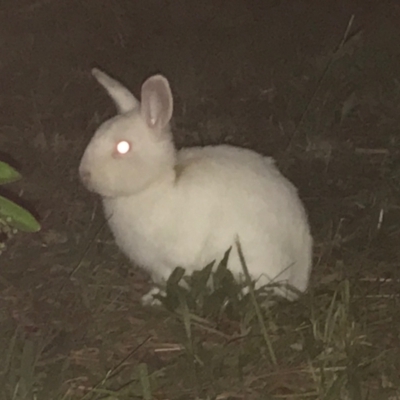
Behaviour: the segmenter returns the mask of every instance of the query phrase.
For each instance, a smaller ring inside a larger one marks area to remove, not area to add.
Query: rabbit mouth
[[[98,191],[93,183],[93,181],[91,173],[89,171],[82,169],[79,172],[81,182],[85,187],[85,188],[91,192],[98,193]]]
[[[80,179],[81,181],[84,186],[89,192],[99,195],[103,198],[111,198],[118,197],[118,195],[117,195],[111,191],[107,190],[97,181],[93,177],[89,171],[81,170],[79,171]]]
[[[83,182],[84,185],[87,190],[93,193],[97,193],[97,191],[94,186],[95,185],[93,185],[89,182],[85,183],[87,182]]]

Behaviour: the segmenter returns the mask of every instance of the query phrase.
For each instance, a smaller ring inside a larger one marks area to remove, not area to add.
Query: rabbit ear
[[[96,79],[106,90],[114,102],[116,106],[119,113],[122,114],[130,111],[134,109],[139,106],[139,102],[132,93],[119,82],[98,69],[92,69],[92,74]]]
[[[146,80],[142,85],[141,96],[141,113],[148,126],[155,129],[157,127],[161,129],[165,127],[169,122],[172,116],[173,108],[173,99],[172,94],[168,80],[161,75],[154,75]]]

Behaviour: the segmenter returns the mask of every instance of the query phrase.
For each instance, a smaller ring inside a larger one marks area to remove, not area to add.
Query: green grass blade
[[[7,199],[0,195],[0,218],[5,220],[10,226],[20,231],[27,232],[36,232],[40,230],[40,226],[39,222],[35,219],[31,213],[15,203]]]
[[[19,172],[6,163],[0,161],[0,185],[17,181],[21,179],[22,177]]]
[[[146,400],[152,400],[151,388],[148,370],[147,364],[143,363],[142,362],[139,366],[139,373],[143,394],[143,399]]]
[[[240,244],[239,239],[237,239],[236,244],[239,255],[240,260],[246,279],[249,288],[250,294],[253,304],[263,337],[268,349],[270,357],[274,365],[277,365],[277,361],[275,353],[270,339],[267,331],[260,307],[257,301],[251,279],[245,259]]]

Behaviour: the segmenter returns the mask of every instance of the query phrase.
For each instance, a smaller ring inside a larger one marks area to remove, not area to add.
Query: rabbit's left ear
[[[149,127],[161,129],[165,128],[170,121],[173,111],[173,97],[168,80],[163,75],[154,75],[146,80],[142,85],[141,96],[141,115]]]
[[[98,69],[92,69],[92,74],[96,79],[106,90],[116,105],[117,109],[120,114],[126,113],[138,107],[139,106],[139,102],[131,92],[119,82]]]

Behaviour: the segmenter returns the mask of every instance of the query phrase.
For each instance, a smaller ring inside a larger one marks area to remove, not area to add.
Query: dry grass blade
[[[342,48],[344,47],[349,37],[350,32],[353,25],[355,16],[354,17],[354,13],[350,18],[340,43],[337,48],[332,54],[323,71],[317,82],[315,89],[311,97],[307,103],[299,121],[294,131],[291,136],[288,144],[286,148],[286,152],[290,152],[292,146],[307,115],[311,107],[314,103],[317,97],[324,81],[329,75],[330,70],[334,62],[340,57]]]

